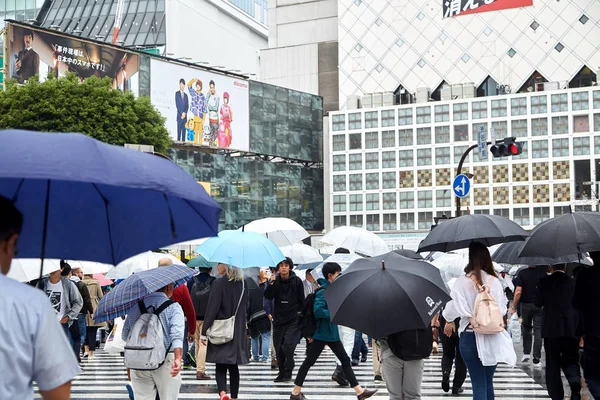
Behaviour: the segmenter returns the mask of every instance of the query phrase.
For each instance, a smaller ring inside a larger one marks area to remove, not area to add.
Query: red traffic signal
[[[511,138],[504,138],[503,141],[491,146],[490,150],[494,158],[495,157],[499,157],[514,156],[522,154],[523,143],[515,142],[515,138],[509,137]]]

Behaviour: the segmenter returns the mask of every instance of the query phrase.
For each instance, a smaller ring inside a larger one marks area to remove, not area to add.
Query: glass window
[[[455,146],[454,149],[454,164],[458,164],[459,163],[462,156],[468,148],[468,146]],[[468,163],[469,161],[469,156],[468,154],[464,162]]]
[[[362,182],[363,178],[362,174],[353,174],[349,175],[349,187],[350,191],[359,191],[363,190],[363,186]]]
[[[365,128],[367,129],[374,128],[378,128],[378,113],[377,111],[374,111],[370,112],[365,112]]]
[[[547,158],[548,156],[548,141],[546,140],[534,140],[536,141],[532,141],[532,158]]]
[[[400,230],[414,230],[415,228],[415,222],[414,213],[400,213]]]
[[[600,136],[596,136],[595,138],[594,136],[594,153],[596,154],[600,154]]]
[[[527,137],[527,121],[526,119],[522,119],[520,120],[512,120],[511,123],[511,136],[519,138],[520,137]]]
[[[436,190],[436,207],[440,208],[445,207],[451,207],[452,205],[452,197],[451,190],[447,189],[443,189],[445,190]]]
[[[345,171],[346,169],[346,159],[345,155],[334,155],[333,158],[333,171]]]
[[[594,131],[596,132],[600,132],[600,114],[596,113],[595,115],[594,113]]]
[[[417,107],[416,112],[417,124],[430,123],[431,121],[431,107],[427,106],[428,107]]]
[[[514,208],[513,211],[513,221],[518,224],[522,226],[526,226],[530,225],[530,219],[529,208]]]
[[[395,189],[397,188],[396,181],[396,173],[397,172],[394,171],[390,172],[382,172],[382,188],[385,189]]]
[[[366,229],[370,231],[379,231],[380,229],[379,214],[368,214],[367,216],[366,214],[367,221],[367,225]]]
[[[379,173],[366,173],[365,176],[366,186],[366,190],[378,190],[379,188]]]
[[[599,109],[600,107],[600,90],[598,90],[593,92],[593,108],[595,109]]]
[[[481,101],[479,102],[474,102],[472,103],[473,111],[472,110],[473,119],[478,119],[487,118],[487,101]]]
[[[479,215],[484,214],[490,214],[490,211],[487,209],[480,209],[478,210],[474,210],[474,214],[481,214]]]
[[[566,214],[570,214],[571,212],[571,208],[568,206],[555,206],[554,209],[554,215],[555,217]]]
[[[426,148],[428,149],[418,149],[417,152],[417,166],[424,166],[431,165],[432,163],[432,153],[430,148]]]
[[[410,209],[414,208],[414,192],[410,191],[411,192],[399,192],[399,196],[400,206],[401,209]]]
[[[346,191],[346,176],[344,175],[334,175],[333,178],[333,188],[334,192],[341,192]]]
[[[588,110],[589,108],[589,93],[587,92],[575,92],[573,93],[572,94],[572,107],[573,111],[584,110]]]
[[[354,134],[349,134],[349,143],[350,141],[349,149],[352,150],[362,149],[362,137],[361,133],[356,133]]]
[[[534,221],[534,225],[536,225],[544,221],[545,220],[550,219],[550,208],[548,207],[534,207],[533,209]]]
[[[441,165],[450,164],[450,148],[448,147],[438,147],[435,149],[435,153],[436,165]]]
[[[386,131],[382,132],[382,147],[387,148],[391,147],[395,147],[395,132],[393,131]]]
[[[454,128],[454,141],[457,142],[464,141],[468,141],[469,139],[468,129],[468,125],[455,125]]]
[[[359,154],[350,154],[349,157],[349,170],[361,170],[363,169],[362,158],[362,153],[357,153]]]
[[[494,129],[494,134],[497,139],[501,139],[508,136],[507,121],[495,121],[493,122],[492,123],[492,129]]]
[[[532,126],[532,136],[544,136],[548,135],[548,122],[547,118],[534,118],[531,120]]]
[[[568,97],[566,93],[562,94],[555,94],[551,95],[551,111],[554,112],[561,112],[568,111]]]
[[[334,135],[332,136],[333,140],[333,151],[342,151],[346,150],[346,142],[345,144],[346,136],[344,135]]]
[[[406,109],[402,109],[398,110],[398,125],[412,125],[413,123],[413,109],[411,108],[404,108]]]
[[[463,120],[467,120],[468,118],[468,103],[459,103],[453,105],[453,120],[456,121]]]
[[[507,116],[507,104],[506,99],[502,99],[500,100],[492,100],[491,103],[491,116],[494,117],[503,117]]]
[[[365,148],[368,149],[372,149],[379,148],[378,139],[378,132],[369,132],[365,133]]]
[[[393,231],[397,230],[397,215],[395,214],[383,214],[383,230],[386,231]]]
[[[395,124],[395,110],[382,110],[381,115],[381,123],[382,127],[387,127],[396,125]]]
[[[351,130],[360,129],[362,128],[361,118],[361,114],[359,113],[350,113],[352,114],[348,114],[349,123],[347,127]]]
[[[494,215],[501,216],[506,218],[510,218],[509,217],[510,210],[506,208],[501,208],[503,209],[494,209],[493,212]]]
[[[435,121],[436,122],[446,122],[450,120],[449,113],[449,105],[445,104],[447,105],[437,105],[434,107]]]
[[[527,113],[527,99],[526,97],[522,97],[520,98],[512,98],[511,101],[511,116],[526,115]]]
[[[399,146],[401,147],[406,146],[412,146],[413,144],[413,130],[411,129],[402,129],[398,131]]]
[[[345,114],[339,114],[335,115],[335,113],[332,117],[332,130],[335,131],[342,131],[346,129],[345,120]]]
[[[375,210],[379,210],[379,193],[369,193],[367,194],[366,195],[366,210],[368,211]]]
[[[361,228],[363,227],[363,215],[350,215],[350,226]]]
[[[430,230],[433,223],[433,213],[431,212],[419,212],[418,215],[418,229],[423,230]]]
[[[368,152],[370,153],[365,153],[365,165],[366,169],[379,169],[379,153],[377,152]]]
[[[552,149],[553,147],[552,153],[553,157],[565,157],[569,156],[569,139],[565,138],[563,139],[553,139],[552,142]]]
[[[562,134],[567,134],[568,132],[568,116],[558,116],[556,117],[552,117],[552,133],[553,135]]]
[[[338,216],[334,216],[334,227],[346,226],[347,220],[345,215],[342,215]]]
[[[590,132],[589,120],[589,116],[587,115],[579,115],[577,116],[573,116],[573,131],[578,133],[583,132]]]
[[[382,194],[383,209],[386,210],[395,210],[396,208],[396,193],[394,192],[387,192]]]
[[[396,168],[396,152],[394,151],[384,151],[386,152],[382,152],[382,168]]]
[[[402,150],[400,151],[399,152],[399,167],[409,167],[413,166],[413,151],[411,150]]]
[[[334,195],[333,198],[333,211],[336,212],[345,212],[347,207],[346,202],[346,196],[344,195]]]
[[[437,126],[439,127],[435,127],[435,142],[436,144],[443,143],[449,143],[450,139],[450,126]]]
[[[432,193],[431,189],[426,191],[418,191],[418,208],[432,208],[433,206]]]
[[[429,127],[426,127],[422,128],[417,128],[417,144],[420,145],[427,144],[431,144],[431,128]]]
[[[588,155],[590,154],[590,138],[588,137],[577,137],[573,138],[573,155],[575,156]]]
[[[534,114],[546,113],[547,111],[547,98],[544,94],[543,96],[532,96],[531,99],[531,113]]]

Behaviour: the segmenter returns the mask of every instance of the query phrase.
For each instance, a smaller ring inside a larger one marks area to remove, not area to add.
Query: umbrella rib
[[[163,193],[163,197],[167,206],[169,213],[170,222],[172,234],[173,238],[177,238],[177,233],[176,231],[175,224],[171,207],[170,206],[166,193]]]
[[[43,269],[45,254],[47,234],[48,215],[49,207],[49,199],[51,180],[47,180],[46,196],[45,203],[44,220],[42,236],[41,256],[40,275],[39,279],[41,280],[43,275]]]
[[[21,179],[18,185],[17,190],[16,189],[14,196],[13,194],[12,202],[13,204],[16,203],[17,200],[24,182],[24,179]]]
[[[95,189],[101,198],[104,203],[105,209],[105,213],[107,225],[109,243],[110,247],[111,256],[113,265],[116,265],[114,250],[113,242],[112,237],[112,232],[111,228],[109,215],[108,206],[109,201],[108,200],[101,192],[95,183],[91,184]]]

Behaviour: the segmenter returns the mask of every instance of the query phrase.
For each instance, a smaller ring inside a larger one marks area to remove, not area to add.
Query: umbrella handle
[[[381,261],[382,265],[382,270],[385,270],[385,264],[384,260]]]

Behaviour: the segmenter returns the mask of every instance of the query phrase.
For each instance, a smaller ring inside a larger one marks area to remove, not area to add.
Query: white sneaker
[[[95,360],[95,356],[93,355],[89,356],[88,356],[87,360],[89,361],[93,361]]]
[[[521,360],[521,362],[529,362],[530,360],[530,355],[526,354],[524,354]]]
[[[537,363],[534,359],[533,366],[535,368],[542,368],[542,365],[541,360],[537,361]]]
[[[84,352],[83,356],[82,357],[82,358],[86,358],[90,355],[89,354],[88,352]]]

